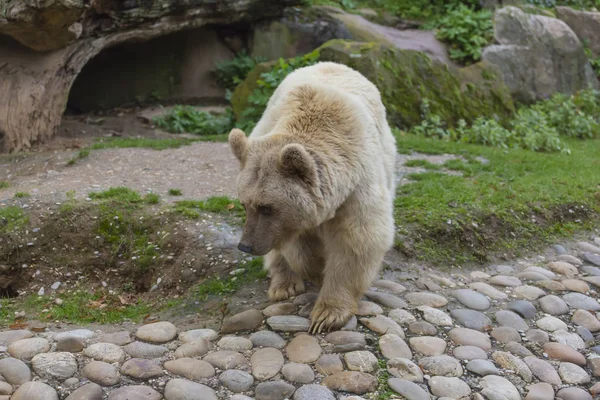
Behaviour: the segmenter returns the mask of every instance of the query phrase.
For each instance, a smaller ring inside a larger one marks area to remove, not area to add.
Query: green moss
[[[211,197],[205,200],[184,200],[176,202],[174,207],[174,211],[190,218],[199,218],[201,212],[208,212],[235,216],[244,219],[245,212],[238,199],[231,199],[226,196],[218,196],[216,197]]]
[[[0,232],[10,232],[21,228],[29,222],[29,218],[21,208],[16,206],[8,206],[6,207],[0,207]]]

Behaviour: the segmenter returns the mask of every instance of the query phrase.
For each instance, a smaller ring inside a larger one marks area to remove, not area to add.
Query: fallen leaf
[[[27,325],[29,324],[21,323],[15,323],[11,325],[10,324],[9,329],[14,330],[19,330],[24,329],[29,326]]]

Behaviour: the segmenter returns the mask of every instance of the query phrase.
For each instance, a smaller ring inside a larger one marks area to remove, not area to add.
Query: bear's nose
[[[243,252],[250,254],[252,253],[252,246],[249,246],[244,244],[240,242],[238,245],[238,249]]]

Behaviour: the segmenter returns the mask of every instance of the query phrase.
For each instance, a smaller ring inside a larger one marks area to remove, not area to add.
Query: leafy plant
[[[243,81],[251,70],[257,65],[267,60],[261,57],[253,57],[247,54],[246,50],[242,50],[236,57],[231,60],[224,61],[217,63],[214,72],[218,84],[222,87],[230,91],[233,91],[237,85]]]
[[[226,109],[225,113],[219,115],[215,115],[204,111],[200,111],[190,106],[182,106],[180,105],[173,108],[169,113],[164,116],[158,117],[153,120],[157,126],[171,133],[191,133],[199,135],[216,135],[223,134],[230,130],[234,124],[234,119],[233,114],[230,108]]]
[[[447,15],[437,22],[437,28],[436,37],[441,40],[448,42],[451,46],[449,51],[451,58],[465,64],[471,63],[480,60],[483,47],[490,43],[493,37],[493,33],[492,12],[488,10],[475,11],[474,8],[459,3],[457,7],[450,9]]]

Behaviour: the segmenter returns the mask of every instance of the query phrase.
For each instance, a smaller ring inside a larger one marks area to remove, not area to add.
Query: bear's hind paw
[[[320,306],[316,305],[311,314],[311,326],[308,333],[314,334],[327,332],[340,329],[345,326],[352,316],[353,314],[349,311],[343,308],[324,305]]]

